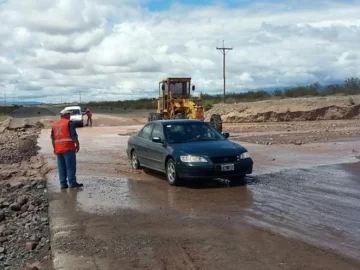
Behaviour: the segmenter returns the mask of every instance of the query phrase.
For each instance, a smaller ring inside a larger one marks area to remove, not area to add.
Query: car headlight
[[[188,155],[182,155],[181,157],[180,155],[180,160],[183,162],[189,163],[204,162],[208,162],[204,157]]]
[[[250,154],[247,152],[242,153],[239,157],[239,159],[243,159],[250,158]]]

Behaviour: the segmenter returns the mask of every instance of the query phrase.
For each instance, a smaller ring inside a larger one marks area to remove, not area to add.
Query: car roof
[[[77,109],[81,109],[81,107],[79,106],[68,106],[70,107],[65,107],[65,110]]]
[[[159,123],[163,125],[179,124],[184,124],[193,122],[196,123],[205,123],[204,121],[197,119],[171,119],[169,120],[155,120],[151,122],[155,123]]]

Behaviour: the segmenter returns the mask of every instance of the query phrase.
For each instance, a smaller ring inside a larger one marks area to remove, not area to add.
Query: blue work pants
[[[70,150],[58,155],[57,156],[58,169],[60,182],[61,185],[66,185],[68,181],[70,186],[77,184],[76,179],[76,152],[72,150]]]

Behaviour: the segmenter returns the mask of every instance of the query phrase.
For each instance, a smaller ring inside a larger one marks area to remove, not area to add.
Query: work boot
[[[62,184],[61,187],[61,189],[67,189],[68,187],[68,185],[66,184]]]
[[[75,184],[70,186],[70,188],[76,188],[83,187],[83,184],[81,183],[75,183]]]

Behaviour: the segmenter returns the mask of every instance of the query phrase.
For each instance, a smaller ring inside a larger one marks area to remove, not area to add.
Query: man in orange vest
[[[79,150],[80,146],[77,133],[76,132],[74,124],[70,120],[70,112],[65,110],[60,112],[61,118],[54,123],[52,127],[51,134],[52,142],[54,153],[57,157],[57,161],[60,181],[61,189],[72,188],[79,187],[83,187],[83,184],[77,183],[76,178],[76,154]]]

